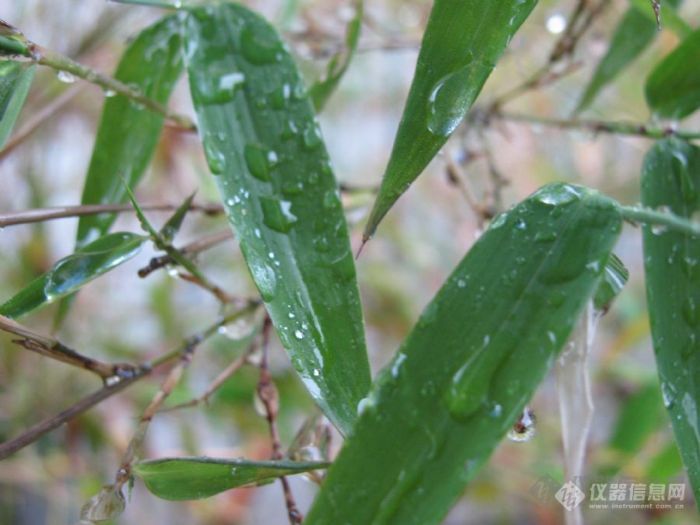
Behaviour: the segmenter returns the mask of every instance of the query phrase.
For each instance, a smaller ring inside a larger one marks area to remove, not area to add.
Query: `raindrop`
[[[549,206],[558,206],[570,203],[577,199],[581,196],[581,191],[572,185],[566,184],[550,184],[537,191],[533,196],[536,201]]]
[[[63,70],[59,70],[57,73],[57,77],[59,81],[63,83],[70,84],[74,83],[76,81],[76,77],[72,74],[68,72]]]
[[[299,330],[295,330],[294,335],[296,339],[300,340],[304,339],[304,333]]]
[[[255,65],[263,65],[275,62],[281,58],[280,52],[282,49],[280,43],[266,35],[262,37],[252,28],[246,26],[241,33],[240,45],[242,54],[247,61]]]
[[[559,34],[563,32],[566,28],[567,23],[565,17],[560,13],[555,13],[547,18],[546,23],[546,27],[548,32],[552,34]]]
[[[248,244],[242,241],[240,245],[254,280],[259,290],[264,301],[269,302],[273,300],[276,294],[277,280],[275,272],[254,250],[250,248]]]
[[[472,60],[461,68],[443,77],[434,85],[428,99],[427,116],[427,126],[429,131],[435,135],[445,137],[451,134],[459,124],[471,106],[479,92],[483,80],[492,69],[492,66],[476,60]]]
[[[266,182],[271,180],[270,175],[269,150],[258,144],[246,144],[244,148],[244,156],[247,167],[251,174],[258,179]]]
[[[263,197],[260,199],[263,215],[263,221],[270,229],[282,233],[288,233],[297,221],[297,217],[291,212],[291,202],[267,197]]]
[[[205,138],[203,142],[205,157],[210,170],[213,175],[220,175],[223,171],[225,167],[226,161],[225,157],[223,153],[214,142],[214,141],[209,138]]]
[[[114,97],[116,95],[116,91],[115,91],[111,89],[105,89],[103,92],[104,96],[108,98]]]

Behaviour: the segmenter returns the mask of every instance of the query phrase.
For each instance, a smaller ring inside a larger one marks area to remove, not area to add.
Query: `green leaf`
[[[695,66],[700,63],[700,30],[697,30],[683,41],[667,56],[656,66],[648,78],[645,87],[646,100],[651,110],[659,117],[678,119],[682,118],[692,113],[700,107],[700,68]]]
[[[379,375],[368,398],[362,404],[361,415],[329,473],[305,523],[309,525],[333,523],[424,525],[439,522],[467,483],[515,422],[569,335],[583,307],[592,296],[622,225],[616,204],[596,192],[576,186],[555,184],[546,186],[510,211],[500,215],[470,250],[424,312],[392,362]]]
[[[82,195],[82,204],[113,204],[127,202],[124,179],[130,187],[135,187],[143,176],[157,145],[163,124],[163,116],[147,110],[124,96],[118,95],[106,99]],[[177,17],[172,15],[143,30],[125,50],[114,77],[140,89],[144,95],[162,104],[166,104],[174,86],[182,71],[180,27]],[[116,214],[102,214],[82,217],[78,224],[77,243],[80,246],[106,233],[115,220]]]
[[[326,468],[329,464],[318,462],[266,461],[251,461],[239,459],[227,460],[202,457],[185,457],[181,458],[169,458],[140,462],[133,466],[133,473],[143,480],[150,492],[161,498],[171,500],[189,500],[205,498],[233,488],[268,483],[279,477]]]
[[[603,88],[615,79],[619,73],[635,60],[647,47],[654,39],[658,33],[656,21],[650,19],[637,8],[633,6],[629,8],[616,28],[606,54],[598,64],[592,78],[587,87],[577,107],[576,112],[584,110],[590,105]],[[666,0],[675,9],[681,0]]]
[[[609,308],[613,301],[621,291],[627,282],[629,277],[629,272],[620,259],[614,254],[611,255],[605,266],[603,277],[598,287],[594,296],[594,305],[596,310],[606,312]]]
[[[700,402],[700,238],[683,233],[644,226],[644,247],[647,295],[651,329],[664,402],[669,413],[677,443],[696,497],[700,500],[700,417],[697,406]],[[657,143],[646,156],[642,176],[642,204],[652,208],[665,207],[678,216],[689,218],[700,209],[700,148],[676,139],[668,139]]]
[[[87,283],[134,257],[140,250],[141,246],[147,237],[125,232],[117,232],[102,237],[82,247],[73,254],[58,261],[51,270],[37,278],[0,307],[0,314],[12,318],[16,318],[57,299],[73,293]]]
[[[355,0],[354,3],[355,14],[348,24],[345,37],[345,47],[330,59],[324,77],[313,85],[309,90],[309,94],[317,112],[321,111],[333,92],[336,88],[347,69],[355,53],[360,37],[364,8],[364,4],[363,0]]]
[[[170,243],[174,238],[174,237],[180,229],[183,221],[190,208],[192,202],[195,195],[193,192],[177,209],[160,230],[159,235],[165,242]]]
[[[675,10],[677,3],[669,0],[662,0],[660,3],[660,14],[661,28],[666,27],[676,34],[681,39],[687,37],[694,29],[682,19]],[[631,5],[635,7],[638,11],[657,27],[656,15],[653,9],[652,3],[648,0],[630,0]]]
[[[674,442],[672,442],[662,450],[648,462],[646,472],[646,478],[657,483],[663,483],[667,482],[681,471],[683,464],[676,445]]]
[[[0,149],[4,146],[9,136],[23,106],[31,86],[35,70],[35,66],[7,60],[9,61],[0,61]]]
[[[209,166],[216,179],[229,216],[249,268],[281,340],[311,395],[341,432],[347,433],[356,419],[356,405],[369,391],[370,378],[354,264],[336,180],[311,106],[295,64],[272,26],[244,7],[231,3],[191,10],[185,20],[184,38],[190,85],[202,141]]]
[[[412,84],[387,168],[365,230],[365,240],[372,236],[378,224],[394,203],[420,174],[445,143],[467,113],[512,37],[536,5],[537,0],[435,0],[423,39]]]

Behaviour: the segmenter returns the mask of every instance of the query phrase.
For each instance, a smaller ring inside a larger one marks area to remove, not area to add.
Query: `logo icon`
[[[577,507],[585,498],[585,493],[572,481],[568,481],[556,492],[555,497],[559,502],[567,511],[571,511]]]

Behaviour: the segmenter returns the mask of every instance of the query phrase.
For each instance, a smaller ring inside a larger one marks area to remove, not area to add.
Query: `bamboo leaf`
[[[106,99],[82,195],[82,204],[111,204],[127,202],[124,179],[130,187],[135,187],[143,176],[154,152],[163,126],[163,116],[139,106],[124,96],[117,95]],[[161,104],[166,104],[182,69],[179,23],[175,15],[164,18],[143,30],[125,50],[114,77],[140,89],[144,95]],[[115,220],[114,213],[82,217],[78,225],[77,242],[80,246],[106,233]]]
[[[675,437],[696,497],[700,499],[700,418],[697,408],[700,396],[700,238],[689,234],[644,226],[644,247],[647,294],[651,328],[663,398],[671,420]],[[669,139],[656,143],[645,159],[642,176],[642,203],[654,208],[663,207],[680,216],[689,218],[700,209],[700,148],[676,139]]]
[[[621,226],[619,211],[612,201],[591,190],[564,184],[548,185],[510,211],[499,216],[467,254],[427,308],[393,360],[375,382],[352,433],[332,467],[305,523],[311,525],[331,523],[358,524],[437,524],[517,418],[568,337],[582,309],[593,294]]]
[[[35,66],[8,60],[0,61],[0,148],[2,148],[8,139],[14,125],[24,104],[32,82],[35,70]]]
[[[192,202],[196,193],[192,193],[176,210],[161,229],[158,235],[166,242],[170,244],[180,229],[183,221],[190,208]]]
[[[536,5],[537,0],[436,0],[425,31],[412,84],[380,190],[365,229],[364,239],[371,237],[379,223],[397,199],[403,194],[441,148],[469,110],[511,38]]]
[[[10,318],[16,318],[44,305],[71,294],[87,283],[134,257],[139,251],[147,237],[125,232],[118,232],[103,236],[79,249],[74,253],[58,261],[51,270],[37,278],[0,307],[0,314]]]
[[[700,68],[693,66],[700,63],[700,30],[697,30],[684,40],[667,56],[656,66],[648,78],[645,87],[645,93],[647,102],[652,111],[658,116],[667,118],[680,119],[696,111],[700,106]]]
[[[268,483],[279,477],[327,468],[328,464],[320,462],[266,461],[251,461],[239,459],[227,460],[204,457],[185,457],[181,458],[169,458],[140,462],[133,467],[134,474],[142,479],[150,492],[161,498],[171,500],[189,500],[205,498],[233,488]]]
[[[364,8],[364,4],[363,0],[354,0],[354,4],[355,14],[348,24],[346,31],[345,42],[345,47],[330,59],[324,77],[313,85],[309,90],[309,94],[317,112],[321,111],[344,75],[355,53],[360,37]]]
[[[341,432],[347,433],[356,418],[356,404],[368,393],[370,381],[355,269],[337,186],[313,111],[296,66],[273,28],[264,20],[240,5],[224,4],[213,7],[192,9],[185,20],[184,40],[190,85],[200,133],[209,166],[216,179],[232,225],[253,278],[259,290],[279,336],[309,392]]]
[[[605,55],[598,64],[592,77],[584,92],[576,110],[578,112],[583,110],[590,106],[601,90],[614,80],[617,76],[643,52],[654,39],[658,33],[656,22],[644,14],[636,7],[632,6],[626,12],[616,28],[607,51]],[[681,0],[666,0],[672,8],[676,8]]]

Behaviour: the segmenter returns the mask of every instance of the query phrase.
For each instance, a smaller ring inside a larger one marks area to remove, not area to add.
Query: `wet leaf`
[[[347,433],[356,419],[356,404],[368,393],[370,381],[355,268],[336,182],[312,107],[296,66],[274,29],[259,16],[236,4],[224,4],[214,7],[192,9],[184,22],[186,61],[199,129],[211,173],[215,175],[224,203],[249,268],[281,340],[311,395],[341,432]]]
[[[589,107],[602,89],[610,83],[649,46],[659,32],[655,20],[652,20],[633,5],[626,12],[616,28],[607,51],[605,55],[598,64],[592,77],[575,111],[581,111]],[[681,0],[666,0],[674,8],[678,6]]]
[[[598,283],[621,226],[621,217],[613,201],[591,190],[564,184],[546,186],[510,211],[498,216],[467,254],[427,308],[393,360],[381,373],[360,408],[361,416],[332,467],[305,522],[309,525],[332,523],[357,524],[376,523],[409,525],[438,523],[472,477],[515,422],[564,343]]]
[[[84,246],[72,254],[58,261],[51,270],[36,279],[0,307],[0,314],[12,318],[16,318],[57,299],[73,293],[87,283],[134,257],[140,250],[147,237],[125,232],[118,232],[106,235]]]
[[[608,310],[613,301],[622,290],[626,283],[629,277],[629,272],[620,259],[615,254],[611,254],[610,258],[606,263],[603,277],[596,291],[593,301],[596,310],[604,312]]]
[[[696,498],[700,498],[700,417],[697,406],[700,401],[700,289],[700,239],[683,233],[644,226],[644,245],[647,297],[651,328],[663,400],[670,416],[676,440]],[[683,217],[690,218],[700,210],[700,148],[675,139],[668,139],[657,143],[646,156],[642,176],[642,201],[645,206],[665,209]]]
[[[189,458],[169,458],[140,462],[133,467],[134,474],[142,479],[150,492],[161,498],[171,500],[189,500],[205,498],[233,488],[269,483],[280,477],[326,468],[329,464],[320,462],[266,461],[252,461],[240,459],[227,460],[204,457],[193,457]]]
[[[82,195],[82,204],[114,204],[126,202],[127,198],[124,181],[131,187],[135,187],[143,176],[156,148],[163,125],[163,116],[145,109],[124,96],[117,95],[106,98]],[[125,50],[114,76],[119,80],[140,89],[144,95],[162,104],[167,104],[174,85],[182,71],[181,48],[177,16],[169,16],[142,31]],[[82,217],[78,224],[77,243],[80,246],[106,233],[115,220],[115,214],[102,214]]]
[[[369,238],[390,208],[420,174],[445,143],[467,113],[512,37],[536,5],[537,0],[435,0],[423,39],[412,84],[380,190],[365,229],[365,238]]]
[[[7,141],[27,97],[33,78],[35,70],[35,66],[25,64],[8,60],[0,61],[0,148],[2,148]]]
[[[162,228],[159,233],[160,236],[165,242],[170,243],[178,232],[186,215],[188,212],[195,195],[193,192],[177,209]]]
[[[700,63],[700,30],[697,30],[684,40],[653,69],[646,82],[645,89],[646,100],[650,108],[657,116],[666,118],[679,119],[691,114],[700,107],[700,68],[692,66]]]
[[[328,63],[324,77],[313,85],[309,90],[309,94],[317,112],[321,111],[344,75],[355,53],[360,37],[364,6],[363,0],[354,0],[354,15],[347,25],[344,48],[332,57]]]

